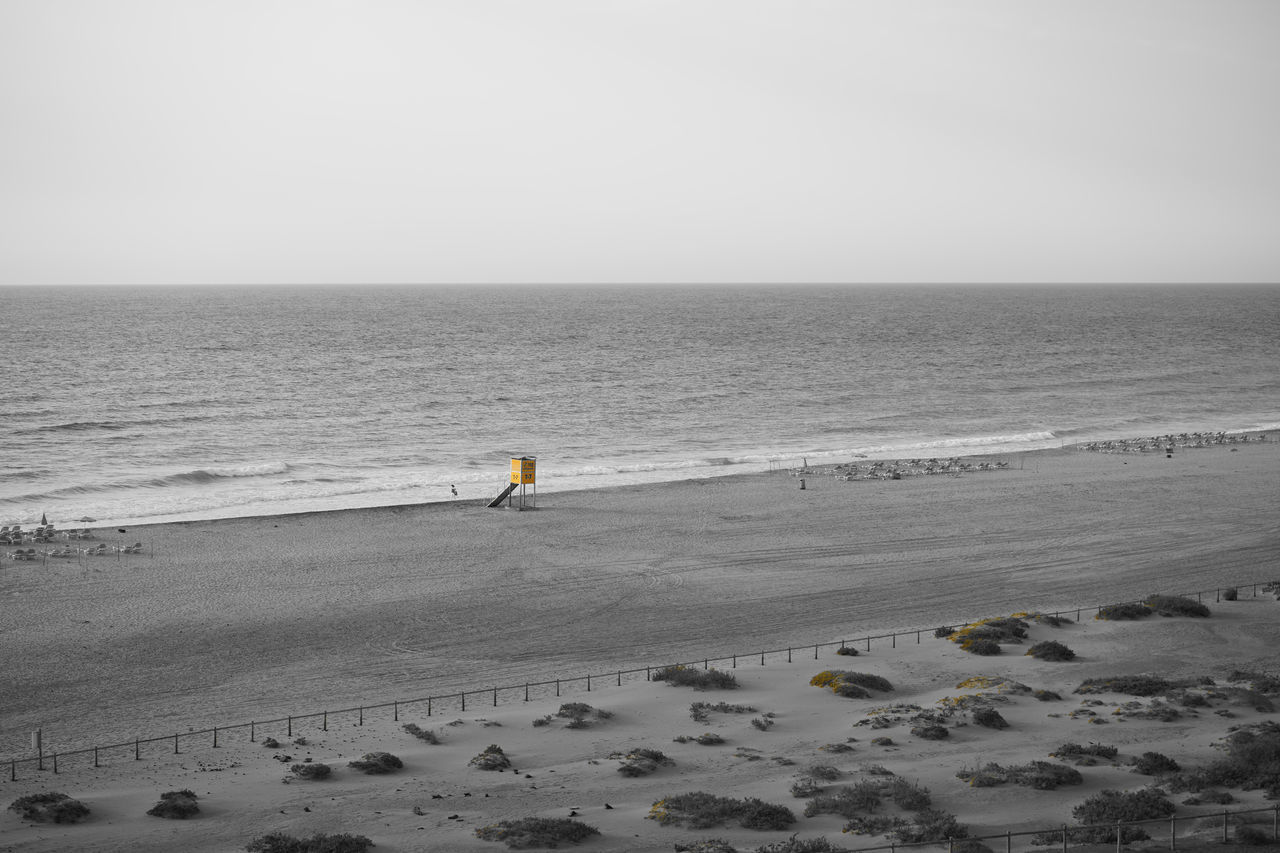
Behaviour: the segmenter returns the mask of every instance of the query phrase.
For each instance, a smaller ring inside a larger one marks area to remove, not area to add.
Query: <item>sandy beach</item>
[[[1065,449],[1009,457],[1006,470],[845,483],[828,474],[768,474],[540,496],[536,511],[489,510],[473,502],[138,527],[118,537],[145,543],[144,554],[55,563],[4,563],[0,578],[4,607],[0,758],[27,758],[32,729],[55,751],[457,691],[817,643],[1031,611],[1071,610],[1140,597],[1270,581],[1280,570],[1275,510],[1280,496],[1280,444],[1261,442],[1159,453],[1102,453]],[[1269,595],[1234,602],[1212,602],[1213,618],[1035,627],[1034,639],[1063,638],[1080,656],[1071,664],[1046,664],[1014,652],[982,660],[934,637],[845,659],[826,648],[819,658],[742,662],[739,689],[720,696],[638,680],[563,697],[506,698],[497,706],[424,718],[421,708],[334,722],[287,751],[338,767],[333,781],[280,783],[288,768],[240,735],[214,749],[66,767],[0,779],[0,800],[51,788],[84,800],[96,816],[83,826],[31,826],[4,812],[0,850],[228,850],[269,831],[362,833],[387,850],[504,849],[473,837],[477,826],[524,815],[565,816],[572,807],[602,832],[581,849],[645,851],[715,834],[754,846],[792,834],[827,835],[843,846],[868,846],[881,840],[842,835],[836,816],[804,818],[789,832],[688,831],[644,819],[653,802],[692,789],[804,807],[787,792],[798,767],[827,759],[819,747],[857,737],[853,752],[829,757],[850,772],[871,760],[924,785],[975,832],[1062,822],[1090,791],[1143,783],[1127,767],[1101,768],[1070,793],[965,788],[953,778],[962,765],[1043,758],[1060,741],[1107,740],[1127,752],[1155,749],[1194,763],[1226,729],[1211,711],[1175,724],[1131,721],[1101,730],[1067,714],[1080,703],[1070,692],[1085,677],[1144,671],[1220,675],[1231,668],[1275,671],[1276,603]],[[899,747],[876,750],[869,731],[849,727],[872,706],[807,686],[816,671],[837,668],[879,673],[896,683],[891,701],[929,706],[973,674],[1011,679],[1066,696],[1052,706],[1016,697],[1007,732],[963,730],[941,747],[889,731]],[[621,777],[609,755],[638,744],[662,750],[676,763],[640,780]],[[186,787],[201,795],[202,815],[192,822],[142,816],[162,792]],[[765,732],[738,715],[714,715],[709,726],[689,720],[690,701],[743,703],[778,716]],[[582,731],[531,724],[573,699],[614,713]],[[388,777],[357,776],[344,762],[376,749],[394,752],[407,767]],[[520,774],[477,772],[466,760],[493,742],[511,754]],[[399,730],[406,719],[439,730],[442,745],[425,745]],[[672,744],[672,736],[721,730],[728,745]]]

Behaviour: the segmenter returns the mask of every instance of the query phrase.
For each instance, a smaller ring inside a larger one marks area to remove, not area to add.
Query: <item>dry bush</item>
[[[665,798],[653,804],[648,817],[663,825],[674,824],[684,824],[695,829],[712,827],[734,820],[744,828],[756,830],[782,830],[795,823],[796,819],[791,810],[783,806],[767,803],[755,798],[736,799],[716,796],[703,792],[693,792]]]
[[[404,731],[430,744],[435,745],[440,744],[440,739],[433,731],[421,729],[419,726],[413,723],[407,723],[402,727]]]
[[[198,798],[191,790],[183,789],[183,790],[167,792],[161,795],[159,802],[145,813],[148,815],[169,819],[187,819],[199,813]]]
[[[298,763],[291,766],[290,771],[298,778],[308,780],[323,780],[329,778],[332,772],[332,768],[328,765],[323,763]]]
[[[712,668],[701,670],[680,665],[674,665],[661,668],[652,674],[652,680],[663,681],[679,686],[690,686],[700,689],[733,689],[739,687],[734,674]]]
[[[379,775],[388,774],[403,768],[403,761],[396,756],[387,752],[374,752],[363,755],[361,759],[348,762],[347,766],[360,771],[368,775]]]
[[[470,765],[486,771],[504,770],[511,767],[511,762],[501,747],[491,744],[469,761]]]
[[[1147,598],[1144,604],[1161,616],[1180,616],[1200,618],[1210,617],[1211,610],[1201,602],[1182,596],[1154,595]]]
[[[277,832],[258,837],[249,842],[245,848],[248,853],[364,853],[375,844],[367,837],[348,834],[316,834],[305,840]]]
[[[1025,654],[1041,660],[1052,662],[1062,662],[1075,659],[1075,652],[1060,642],[1050,640],[1034,644]]]
[[[513,820],[504,820],[475,830],[476,837],[482,840],[504,842],[508,847],[517,849],[532,848],[554,848],[563,843],[579,843],[594,835],[600,835],[599,829],[569,818],[549,818],[527,817]]]
[[[75,823],[87,818],[90,813],[89,807],[61,792],[47,792],[45,793],[28,795],[18,798],[8,808],[19,815],[22,819],[34,822]]]

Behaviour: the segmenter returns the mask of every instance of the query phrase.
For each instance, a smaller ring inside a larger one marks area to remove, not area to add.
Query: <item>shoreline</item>
[[[805,467],[804,461],[807,457],[797,454],[802,463],[799,467],[772,467],[767,470],[748,471],[656,481],[547,490],[545,496],[569,495],[639,488],[659,488],[687,482],[725,480],[781,475],[809,470],[819,474],[839,473],[834,469],[878,462],[896,465],[909,459],[958,460],[968,462],[1001,460],[1023,463],[1029,458],[1067,452],[1139,452],[1138,447],[1155,441],[1203,438],[1223,436],[1229,439],[1246,439],[1218,444],[1175,443],[1179,451],[1197,451],[1222,446],[1236,446],[1258,442],[1265,443],[1280,440],[1274,428],[1233,432],[1198,432],[1153,436],[1084,440],[1058,446],[1015,450],[1004,452],[969,452],[930,457],[886,454],[849,454],[847,461],[826,461]],[[224,521],[264,520],[336,513],[378,511],[399,511],[437,506],[480,506],[497,495],[496,491],[487,497],[473,497],[359,506],[308,509],[282,512],[141,521],[107,519],[88,523],[77,521],[53,522],[64,529],[75,525],[142,528]]]

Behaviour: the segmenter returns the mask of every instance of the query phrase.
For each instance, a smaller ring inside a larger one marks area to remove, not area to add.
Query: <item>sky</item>
[[[1280,277],[1280,6],[1273,0],[159,0],[0,0],[0,284],[792,282],[1277,282]]]

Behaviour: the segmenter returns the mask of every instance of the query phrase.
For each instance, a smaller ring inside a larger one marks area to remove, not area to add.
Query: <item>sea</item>
[[[1114,438],[1280,429],[1280,287],[1240,287],[500,286],[342,286],[1,287],[0,523],[121,525],[493,498],[508,480],[512,457],[534,457],[536,494],[876,459],[996,455]]]

